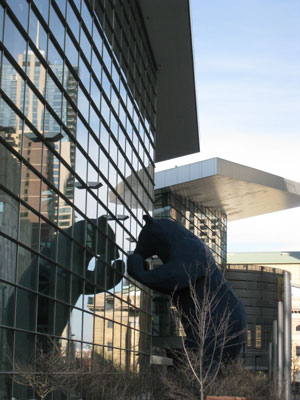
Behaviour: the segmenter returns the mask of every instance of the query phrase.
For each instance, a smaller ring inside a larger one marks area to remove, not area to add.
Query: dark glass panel
[[[0,393],[2,397],[3,400],[9,400],[13,397],[11,397],[12,389],[12,380],[10,376],[8,375],[0,375]],[[3,368],[5,372],[8,370],[12,370],[12,367],[10,366],[5,367],[5,364]],[[3,356],[7,358],[8,354],[6,354],[5,352]],[[0,355],[0,365],[1,363],[2,365],[1,360],[2,357]],[[1,336],[1,332],[0,334]]]
[[[40,241],[41,253],[48,257],[54,261],[56,261],[57,232],[53,226],[49,224],[42,220],[41,219],[40,228],[41,232],[40,233]]]
[[[0,328],[0,344],[1,348],[0,355],[0,371],[6,372],[12,370],[12,364],[13,344],[14,332],[10,329]],[[1,388],[4,386],[0,386]]]
[[[12,286],[6,283],[0,282],[0,324],[2,325],[13,326],[14,324],[14,318],[15,312],[14,314],[15,298],[15,287]],[[0,338],[0,344],[1,342],[1,336]],[[3,348],[2,346],[1,349]]]
[[[16,262],[16,244],[13,242],[1,236],[0,237],[0,248],[1,260],[0,277],[9,281],[14,282],[15,282]]]
[[[66,333],[65,329],[67,326],[70,316],[70,307],[63,304],[57,302],[56,304],[55,329],[55,334],[59,336],[63,336],[66,337],[67,335],[67,331]]]
[[[19,328],[29,330],[35,330],[36,324],[36,295],[28,291],[17,288],[17,295],[16,318],[16,327]]]
[[[24,286],[31,289],[36,290],[37,285],[38,267],[38,257],[33,253],[18,245],[18,262],[17,279],[17,283],[22,286]]]
[[[54,326],[54,301],[48,298],[41,295],[39,295],[38,298],[37,324],[37,331],[42,332],[48,334],[53,334]]]
[[[35,335],[31,333],[23,332],[16,332],[15,335],[15,360],[18,362],[29,362],[33,360],[34,356],[35,339]]]
[[[56,298],[63,301],[68,302],[70,301],[70,272],[67,271],[59,267],[57,267],[56,286]]]
[[[84,280],[76,275],[73,275],[72,273],[72,283],[71,302],[74,306],[75,305],[80,308],[83,306],[82,303],[82,298],[84,297],[80,296],[83,294],[84,290],[83,288]]]
[[[60,232],[58,235],[58,263],[59,263],[63,266],[69,269],[71,268],[71,264],[72,246],[72,240],[62,233]],[[72,227],[68,227],[70,228],[66,228],[66,232],[70,235],[72,234]],[[68,217],[68,214],[64,214],[62,215],[67,215]]]
[[[40,257],[39,264],[39,272],[38,289],[39,293],[41,293],[49,296],[54,297],[55,291],[56,265],[48,260],[42,257]]]

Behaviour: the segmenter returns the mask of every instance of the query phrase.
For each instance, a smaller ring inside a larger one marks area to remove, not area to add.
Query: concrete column
[[[278,377],[278,335],[277,328],[278,330],[277,324],[277,320],[273,320],[273,341],[272,339],[273,345],[273,350],[272,369],[272,375],[274,380],[276,381]]]
[[[277,331],[278,349],[277,353],[278,357],[278,393],[281,399],[283,384],[283,302],[281,301],[279,302],[278,303],[278,329]]]
[[[284,320],[284,340],[283,351],[284,355],[283,366],[284,392],[284,396],[283,396],[285,400],[291,400],[291,310],[291,292],[290,273],[286,271],[284,273],[284,310],[283,314]]]

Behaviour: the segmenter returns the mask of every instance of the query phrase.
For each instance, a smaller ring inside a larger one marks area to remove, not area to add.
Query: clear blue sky
[[[168,164],[161,164],[158,168],[167,168],[217,156],[300,182],[300,0],[191,0],[191,9],[196,83],[201,154],[174,160]],[[228,228],[228,251],[257,251],[300,250],[300,208],[229,223]]]

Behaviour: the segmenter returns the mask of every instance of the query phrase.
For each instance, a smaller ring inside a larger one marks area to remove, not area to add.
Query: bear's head
[[[157,255],[165,263],[168,261],[172,248],[177,245],[178,241],[184,239],[189,232],[184,228],[175,222],[165,219],[155,219],[145,214],[143,217],[146,223],[142,229],[139,235],[136,248],[134,252],[140,254],[145,259],[154,255]]]

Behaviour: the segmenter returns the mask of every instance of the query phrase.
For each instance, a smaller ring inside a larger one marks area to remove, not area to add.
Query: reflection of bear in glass
[[[185,345],[190,348],[199,348],[199,337],[191,323],[195,317],[195,305],[191,298],[191,284],[194,285],[199,304],[203,303],[204,293],[211,293],[213,300],[209,317],[206,319],[208,326],[207,334],[204,345],[205,351],[208,355],[207,362],[220,360],[225,361],[231,360],[238,356],[246,339],[246,316],[241,300],[237,297],[217,266],[208,248],[199,238],[182,226],[172,221],[165,219],[154,219],[148,216],[144,216],[146,223],[139,236],[136,249],[133,254],[128,257],[128,274],[138,281],[152,289],[167,294],[172,294],[174,304],[179,308],[181,319],[186,335]],[[226,334],[229,339],[224,347],[220,349],[219,342],[222,338],[216,336],[215,330],[226,312],[228,316],[228,330]],[[164,263],[153,270],[147,270],[145,259],[156,254]]]
[[[57,271],[56,298],[72,303],[68,313],[56,314],[55,325],[55,334],[60,336],[68,322],[72,308],[82,294],[96,294],[111,289],[121,281],[124,271],[124,261],[118,260],[119,254],[115,240],[115,234],[109,225],[105,216],[101,216],[96,220],[91,220],[92,223],[83,220],[62,231],[42,248],[39,267],[38,292],[47,295],[38,297],[37,331],[49,334],[53,334],[53,302],[48,296],[55,297],[54,288],[56,267],[54,263],[57,255],[58,263],[68,269],[58,267]],[[26,282],[32,274],[32,269],[37,270],[37,255],[20,278],[19,283]],[[73,278],[71,293],[64,293],[66,288],[70,289],[70,284],[58,284],[58,280],[70,279],[69,272],[70,268],[77,276],[75,281],[80,283],[75,285]],[[33,310],[26,309],[28,304],[24,298],[24,309],[20,318],[26,318]],[[88,270],[90,262],[97,254],[94,270]],[[73,237],[78,244],[72,243],[69,237]],[[84,286],[82,278],[86,278]]]

